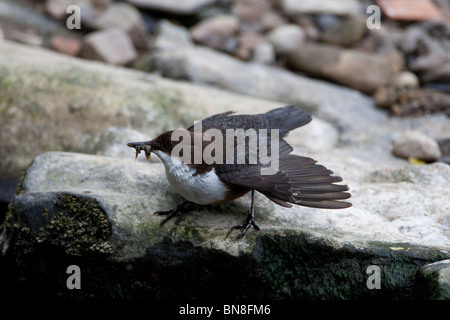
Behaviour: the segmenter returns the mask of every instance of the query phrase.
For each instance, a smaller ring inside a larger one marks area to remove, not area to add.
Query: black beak
[[[149,144],[150,141],[146,141],[148,142],[133,142],[127,143],[127,146],[135,149],[136,151],[136,159],[141,150],[143,150],[145,153],[146,159],[149,160],[151,156],[151,148]]]

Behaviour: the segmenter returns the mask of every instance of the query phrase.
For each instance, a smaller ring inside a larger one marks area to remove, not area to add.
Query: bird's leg
[[[229,230],[226,237],[228,237],[231,232],[236,229],[243,229],[243,230],[237,237],[238,239],[242,238],[250,227],[251,226],[257,230],[261,229],[256,225],[255,221],[254,208],[254,196],[255,192],[256,191],[252,190],[252,196],[251,207],[248,215],[245,222],[243,224],[234,226]]]
[[[166,211],[158,211],[153,213],[156,215],[166,215],[166,217],[160,222],[160,226],[164,225],[165,223],[171,219],[176,216],[175,224],[178,224],[181,220],[183,214],[191,211],[197,208],[198,205],[192,202],[185,200],[184,201],[177,205],[174,209]]]

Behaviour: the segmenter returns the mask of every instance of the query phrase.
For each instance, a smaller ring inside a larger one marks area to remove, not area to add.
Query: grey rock
[[[243,111],[252,113],[258,106],[263,111],[280,105],[280,103],[248,97],[219,90],[166,79],[129,69],[117,68],[98,62],[73,58],[40,48],[26,46],[5,40],[0,51],[0,72],[2,81],[0,99],[5,116],[0,118],[0,134],[9,138],[0,140],[2,159],[0,167],[1,186],[11,185],[10,189],[14,191],[15,183],[10,181],[18,179],[34,158],[43,150],[68,150],[87,153],[96,153],[101,135],[109,127],[123,127],[135,129],[150,137],[164,131],[178,127],[191,125],[195,119],[202,119],[208,112],[224,112],[236,105]],[[181,106],[187,107],[182,112],[177,109]],[[29,113],[31,107],[34,111]]]
[[[189,46],[193,45],[189,32],[186,28],[174,24],[167,20],[162,19],[158,24],[156,33],[152,46],[156,50],[162,50],[173,49],[179,47]]]
[[[405,32],[400,42],[400,46],[404,53],[408,55],[408,69],[419,75],[420,80],[425,83],[434,82],[447,83],[450,78],[450,63],[447,52],[450,48],[450,28],[445,22],[439,21],[430,21],[410,26]]]
[[[241,29],[247,31],[252,31],[254,32],[261,31],[263,27],[262,22],[265,15],[271,12],[271,4],[270,0],[240,0],[242,1],[237,1],[232,4],[231,9],[232,14],[237,16],[241,24]]]
[[[132,40],[137,49],[145,49],[147,44],[146,37],[146,27],[142,16],[138,9],[131,5],[126,3],[116,3],[111,5],[103,12],[99,15],[95,22],[98,29],[118,28],[126,32]]]
[[[433,299],[446,300],[450,300],[450,260],[443,260],[441,261],[435,262],[424,266],[420,268],[421,273],[425,278],[430,280],[430,287],[437,286],[438,288],[434,293]]]
[[[258,63],[266,64],[269,65],[275,62],[275,52],[273,47],[271,43],[267,42],[263,42],[255,47],[253,54],[252,61]]]
[[[297,16],[307,14],[318,14],[325,13],[339,15],[356,15],[362,13],[362,9],[360,3],[356,0],[321,0],[323,1],[307,0],[300,1],[294,0],[282,0],[282,8],[285,14],[289,16]]]
[[[269,31],[275,28],[283,25],[288,24],[288,20],[282,15],[276,11],[269,11],[269,12],[265,14],[260,22],[263,29],[263,31]]]
[[[254,32],[240,32],[237,38],[237,45],[236,52],[233,54],[240,59],[245,60],[250,60],[253,55],[255,54],[255,50],[258,46],[267,42],[265,38],[262,34]],[[272,48],[272,55],[273,53],[273,46]]]
[[[367,29],[366,23],[366,19],[362,16],[350,16],[337,21],[329,25],[322,27],[322,30],[320,34],[320,40],[327,43],[349,47],[355,44],[360,41],[363,37]]]
[[[69,153],[50,152],[39,155],[28,170],[20,191],[13,200],[10,219],[2,226],[0,239],[3,252],[15,252],[3,263],[10,263],[17,271],[35,267],[34,258],[46,262],[47,272],[34,271],[33,278],[48,282],[49,270],[61,268],[58,262],[78,256],[76,260],[90,259],[89,269],[83,269],[83,279],[93,279],[83,288],[83,296],[142,298],[145,291],[145,297],[191,297],[199,294],[194,288],[201,288],[199,297],[205,297],[205,290],[212,281],[223,288],[217,296],[244,296],[273,298],[350,299],[365,297],[414,299],[436,297],[437,291],[424,292],[410,289],[411,285],[420,286],[432,283],[411,276],[422,266],[450,256],[448,238],[444,237],[437,223],[448,211],[436,197],[443,196],[436,193],[437,184],[450,182],[450,168],[445,165],[426,166],[421,170],[407,168],[402,171],[408,182],[398,173],[383,176],[382,172],[371,174],[372,182],[352,183],[358,206],[338,212],[297,207],[289,209],[278,206],[258,194],[256,210],[261,231],[250,230],[244,239],[239,241],[224,236],[228,227],[240,222],[248,208],[249,200],[247,196],[230,204],[197,210],[185,216],[179,225],[169,223],[159,228],[160,217],[153,215],[152,211],[169,209],[182,199],[169,189],[162,164],[133,163],[133,159],[124,159]],[[374,264],[383,269],[382,285],[385,290],[366,290],[367,266]],[[420,194],[427,200],[408,209],[406,215],[397,204],[415,198]],[[253,279],[253,286],[238,286],[242,279],[228,278],[230,268],[244,274],[243,279]],[[192,270],[188,278],[179,276],[179,267]],[[24,240],[16,242],[9,235],[14,231]],[[58,287],[48,287],[47,291],[58,294]],[[170,285],[166,278],[176,279],[177,286]],[[302,278],[302,286],[297,286],[293,278]],[[209,265],[213,261],[215,266],[224,264],[225,270]],[[207,293],[209,297],[217,297],[214,290]],[[155,278],[160,279],[159,285],[153,284]],[[116,276],[116,267],[123,277]],[[349,282],[353,283],[351,290],[347,290]],[[100,280],[95,274],[105,275]],[[191,279],[198,285],[190,286]],[[248,287],[253,288],[250,292],[244,290]],[[292,264],[300,266],[293,270]],[[137,281],[143,286],[134,286]],[[138,270],[150,270],[143,273]]]
[[[118,65],[127,65],[137,58],[137,52],[129,36],[122,30],[118,28],[111,28],[90,33],[85,39],[80,54],[87,59],[103,61],[109,64]]]
[[[68,0],[46,0],[45,3],[45,8],[47,13],[54,18],[58,20],[59,20],[65,17],[67,13],[67,8],[72,5],[74,5],[81,6],[86,4],[91,5],[93,1],[89,0],[74,0],[76,1]]]
[[[59,34],[68,36],[72,33],[66,27],[46,16],[35,11],[33,11],[13,2],[5,1],[0,1],[0,19],[17,25],[30,28],[37,29],[43,34]]]
[[[404,71],[400,73],[399,73],[395,79],[393,81],[394,85],[399,88],[417,88],[419,85],[419,80],[417,76],[413,73],[409,71]]]
[[[182,1],[176,0],[126,0],[130,3],[136,6],[141,8],[160,11],[180,15],[189,15],[197,13],[203,8],[214,3],[214,0],[186,0]]]
[[[301,45],[305,39],[305,33],[300,26],[294,24],[284,25],[276,28],[271,31],[267,36],[268,41],[273,45],[275,52],[279,55],[285,55],[293,49],[301,46]]]
[[[45,289],[48,294],[68,298],[75,293],[65,288],[67,261],[79,260],[84,282],[77,298],[202,298],[247,297],[305,299],[349,299],[364,298],[421,299],[433,297],[437,293],[411,289],[429,284],[428,280],[415,277],[420,267],[449,257],[450,240],[448,207],[450,167],[440,162],[429,165],[413,166],[391,154],[392,142],[401,133],[412,127],[440,140],[450,136],[446,115],[429,115],[418,118],[391,118],[375,107],[371,99],[354,90],[296,75],[290,72],[254,63],[243,63],[226,55],[202,48],[184,48],[157,53],[167,57],[177,52],[179,75],[200,83],[195,85],[91,61],[72,58],[38,48],[32,48],[4,41],[0,55],[0,102],[4,116],[0,120],[0,134],[9,138],[0,140],[2,179],[13,172],[27,172],[12,203],[8,218],[0,230],[1,266],[25,276],[19,283],[58,283]],[[313,121],[305,127],[292,131],[287,138],[297,154],[312,157],[342,176],[351,189],[353,208],[337,211],[297,207],[286,210],[257,193],[256,212],[261,231],[250,230],[242,241],[224,237],[228,228],[244,220],[250,201],[248,196],[227,204],[195,211],[185,216],[178,226],[171,222],[159,228],[160,217],[152,215],[154,211],[170,209],[182,199],[169,188],[162,164],[133,159],[136,153],[128,147],[128,159],[123,141],[134,137],[146,140],[165,130],[187,126],[211,114],[231,110],[241,113],[261,113],[287,103],[293,103],[313,113]],[[367,290],[367,265],[379,265],[382,271],[382,290]],[[54,152],[40,154],[44,150],[65,150],[104,154],[109,156]],[[36,268],[36,261],[40,261],[47,269]],[[220,86],[241,94],[218,89],[213,86]],[[9,275],[0,273],[0,282]],[[250,97],[244,93],[266,98]]]
[[[441,152],[437,141],[426,135],[418,131],[414,130],[409,131],[405,132],[394,142],[393,152],[396,156],[408,159],[409,158],[415,158],[426,161],[434,161],[438,160],[441,156]]]
[[[311,111],[315,111],[321,118],[335,122],[344,127],[358,125],[369,127],[364,124],[369,119],[385,119],[383,114],[372,109],[372,102],[356,91],[321,81],[315,80],[295,74],[286,70],[254,63],[245,63],[229,56],[207,48],[193,47],[161,52],[154,55],[152,64],[154,69],[159,71],[163,76],[178,79],[187,79],[193,82],[207,84],[239,93],[289,103],[298,104]],[[336,117],[337,114],[349,113],[350,108],[353,115],[360,114],[360,121],[356,121],[343,117]],[[345,100],[345,104],[338,103]]]
[[[8,34],[9,41],[10,40],[16,41],[18,42],[29,45],[34,46],[42,46],[43,44],[43,40],[42,36],[32,32],[25,32],[17,30],[13,30],[12,32]]]
[[[319,119],[315,119],[311,123],[306,126],[300,128],[296,130],[296,135],[301,136],[302,138],[301,148],[305,148],[308,152],[317,153],[323,152],[324,153],[334,148],[338,144],[339,138],[339,133],[337,129],[330,123],[326,121]],[[296,141],[293,141],[294,146]]]
[[[291,68],[317,77],[321,77],[350,87],[366,93],[372,93],[378,88],[390,83],[395,76],[403,69],[403,56],[399,53],[394,51],[389,53],[378,54],[374,53],[371,54],[360,51],[340,48],[336,46],[312,43],[306,43],[290,51],[288,55],[288,62]]]
[[[213,48],[217,50],[227,51],[229,42],[234,35],[239,31],[239,20],[235,17],[231,15],[219,15],[207,19],[200,22],[191,28],[190,31],[191,36],[194,42]]]

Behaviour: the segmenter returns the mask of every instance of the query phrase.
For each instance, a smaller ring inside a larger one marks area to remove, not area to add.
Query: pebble
[[[438,142],[427,135],[415,130],[410,130],[405,132],[395,141],[393,149],[393,154],[399,157],[408,159],[413,158],[429,162],[437,161],[441,157],[441,153]]]
[[[295,17],[307,14],[320,14],[322,13],[340,15],[358,15],[361,11],[361,7],[360,3],[356,0],[323,0],[319,1],[315,0],[284,0],[282,3],[282,8],[286,15]]]
[[[321,41],[326,43],[339,45],[349,47],[359,42],[363,37],[367,29],[366,23],[366,19],[359,17],[350,16],[342,19],[338,19],[334,16],[331,17],[336,18],[336,22],[332,20],[328,22],[331,19],[322,19],[323,27],[320,36]],[[323,15],[322,16],[328,17],[331,15]],[[325,20],[325,24],[323,20]]]
[[[127,65],[135,59],[137,58],[137,53],[129,36],[122,30],[118,28],[112,28],[93,32],[86,36],[85,41],[82,48],[81,55],[86,58],[105,62],[109,64],[118,65]]]
[[[249,60],[252,56],[257,46],[258,46],[266,41],[265,37],[259,33],[253,32],[241,32],[237,39],[238,43],[238,47],[235,53],[236,56],[243,60]],[[273,47],[272,50],[273,52]]]
[[[287,56],[288,63],[290,68],[296,70],[306,73],[310,75],[330,80],[366,93],[373,93],[377,89],[388,84],[403,68],[403,56],[396,52],[371,54],[360,51],[348,49],[344,49],[338,46],[316,43],[305,43],[300,47],[298,47],[291,51]]]
[[[225,51],[229,50],[228,45],[230,39],[239,31],[239,20],[235,16],[229,15],[219,15],[203,20],[191,28],[190,33],[194,42],[219,50]]]
[[[263,42],[255,47],[253,54],[252,61],[258,63],[270,65],[270,64],[274,63],[275,59],[275,52],[273,46],[268,42]]]
[[[396,20],[418,21],[425,20],[442,19],[442,14],[437,6],[430,0],[417,0],[413,1],[409,0],[377,0],[376,2],[386,16],[391,19]]]
[[[50,40],[50,47],[54,50],[59,52],[62,53],[73,56],[77,56],[81,49],[81,43],[79,40],[72,38],[68,38],[61,36],[53,36]]]
[[[270,1],[266,0],[241,0],[233,3],[231,10],[232,13],[237,16],[242,25],[241,27],[245,30],[250,31],[260,31],[263,27],[261,23],[263,18],[266,14],[270,12],[271,6]]]
[[[403,71],[398,74],[393,81],[395,86],[399,88],[417,88],[419,85],[419,80],[417,76],[412,72],[408,71]]]
[[[283,25],[274,29],[269,33],[267,37],[269,42],[273,45],[276,54],[280,55],[284,55],[288,53],[301,44],[305,39],[305,34],[302,28],[297,25],[293,24]]]
[[[188,46],[192,46],[193,44],[188,30],[182,26],[176,25],[167,20],[163,19],[158,24],[156,34],[153,40],[153,48],[157,50],[165,50]]]
[[[165,0],[128,0],[128,2],[138,7],[151,10],[155,10],[178,15],[191,15],[199,12],[203,8],[214,3],[215,0]]]
[[[146,27],[142,16],[139,10],[135,7],[126,3],[114,3],[105,10],[96,20],[96,26],[100,29],[106,29],[116,27],[128,33],[134,44],[137,48],[144,49],[146,48]]]

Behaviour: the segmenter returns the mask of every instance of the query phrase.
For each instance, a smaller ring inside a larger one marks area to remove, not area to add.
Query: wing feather
[[[318,164],[313,159],[290,154],[280,158],[280,164],[279,171],[273,175],[260,175],[260,169],[264,166],[258,165],[247,166],[237,171],[230,170],[227,174],[218,174],[224,181],[257,190],[276,203],[285,206],[292,204],[318,208],[338,209],[350,207],[352,203],[341,201],[351,197],[347,185],[334,184],[343,181],[341,177],[332,175],[333,171],[329,170],[325,166]]]

